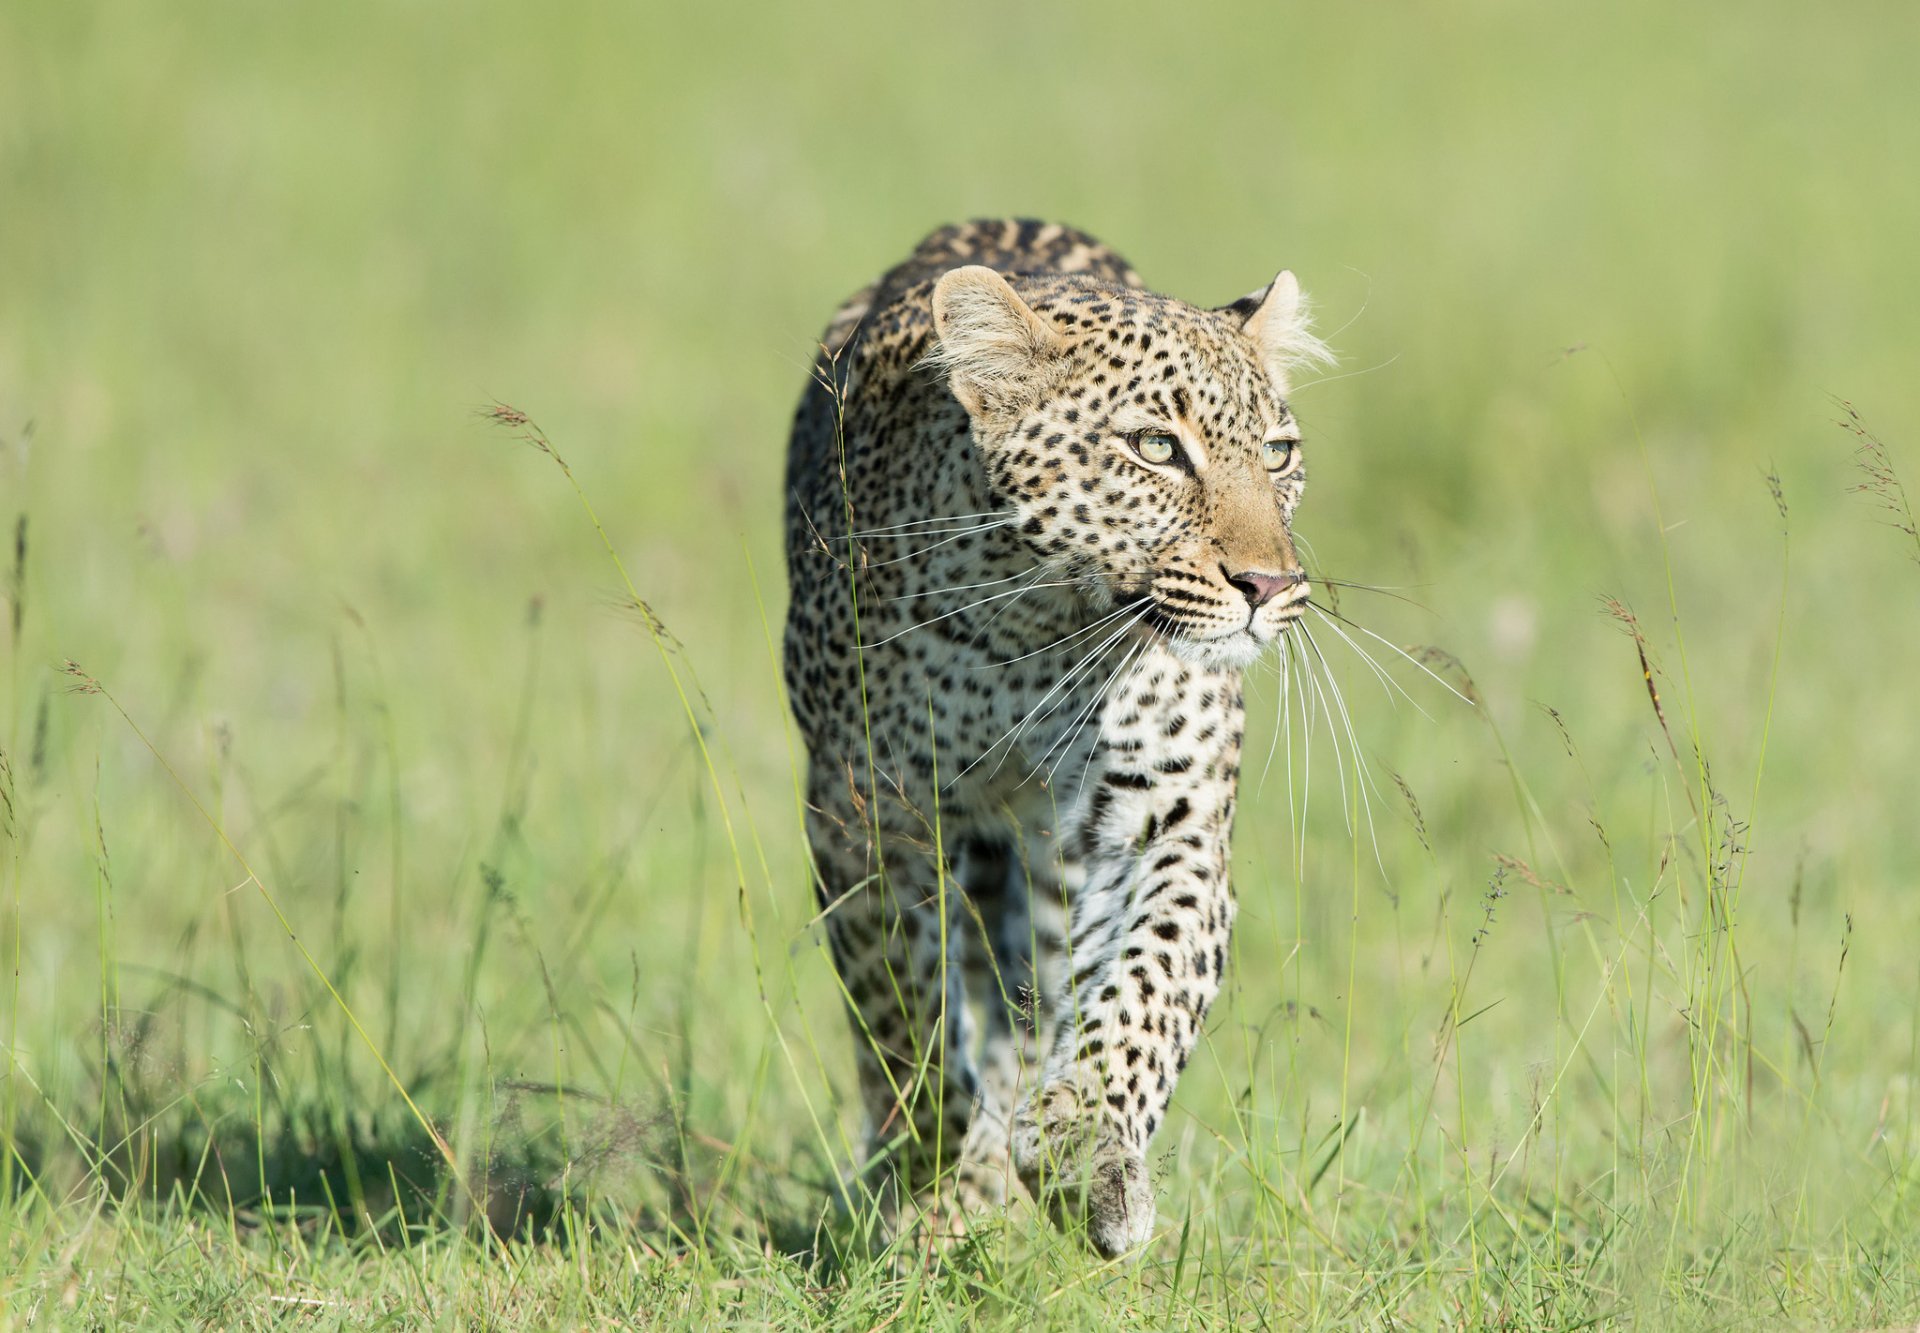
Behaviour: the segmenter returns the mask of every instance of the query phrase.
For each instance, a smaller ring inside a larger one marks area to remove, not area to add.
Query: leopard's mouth
[[[1175,611],[1150,593],[1141,593],[1132,599],[1133,603],[1140,608],[1140,626],[1161,639],[1173,639],[1188,634],[1189,630],[1183,618]]]
[[[1139,629],[1166,644],[1175,655],[1199,665],[1216,668],[1245,668],[1277,648],[1296,621],[1301,619],[1307,604],[1305,598],[1278,608],[1250,608],[1242,622],[1221,627],[1217,614],[1201,620],[1148,591],[1136,591],[1124,601],[1137,612]]]

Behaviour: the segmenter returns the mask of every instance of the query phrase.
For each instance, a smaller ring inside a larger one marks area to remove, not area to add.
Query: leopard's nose
[[[1222,566],[1222,570],[1228,582],[1241,591],[1253,608],[1259,608],[1287,589],[1306,580],[1305,572],[1299,569],[1277,572],[1250,569],[1234,573]]]

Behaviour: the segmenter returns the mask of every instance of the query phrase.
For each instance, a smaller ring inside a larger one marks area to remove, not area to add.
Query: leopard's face
[[[1012,361],[968,381],[949,350],[942,353],[972,418],[990,484],[1047,576],[1073,581],[1117,627],[1133,620],[1161,634],[1180,655],[1212,667],[1246,666],[1272,645],[1304,611],[1310,589],[1290,529],[1306,481],[1300,429],[1285,399],[1287,363],[1272,355],[1273,332],[1260,319],[1285,316],[1290,349],[1307,347],[1290,278],[1292,309],[1273,310],[1275,295],[1212,312],[1140,293],[1112,295],[1071,287],[1036,294],[1024,330],[1041,349],[1024,378]],[[944,347],[965,343],[965,328],[935,294]]]

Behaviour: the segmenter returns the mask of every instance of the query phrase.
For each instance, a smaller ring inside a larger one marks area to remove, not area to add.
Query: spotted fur
[[[1119,1255],[1150,1238],[1155,1210],[1146,1153],[1220,984],[1235,907],[1227,861],[1243,730],[1241,674],[1303,611],[1308,588],[1290,533],[1304,481],[1287,389],[1292,367],[1318,355],[1292,275],[1217,311],[1152,294],[1114,251],[1070,228],[1009,219],[944,228],[835,314],[794,426],[789,454],[787,684],[809,751],[807,829],[824,917],[852,1013],[879,1193],[895,1203],[913,1193],[939,1214],[992,1206],[1022,1188],[1060,1216],[1082,1211],[1097,1249]]]

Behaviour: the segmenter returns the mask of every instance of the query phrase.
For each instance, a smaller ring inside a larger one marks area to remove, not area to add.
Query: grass
[[[422,4],[273,13],[210,0],[169,8],[22,4],[0,18],[0,580],[0,936],[1,1320],[12,1326],[611,1326],[1510,1328],[1886,1328],[1920,1320],[1920,976],[1912,819],[1920,550],[1904,488],[1918,469],[1916,113],[1911,8],[1543,11],[1491,0],[1391,13],[984,8],[963,23],[880,6],[757,14]],[[1415,702],[1315,625],[1355,729],[1259,672],[1235,860],[1242,914],[1227,986],[1157,1144],[1162,1235],[1140,1263],[1113,1265],[1019,1213],[937,1264],[884,1248],[834,1198],[857,1149],[850,1041],[804,877],[793,740],[778,682],[780,450],[813,337],[832,305],[941,219],[1002,210],[1061,216],[1111,239],[1163,291],[1224,302],[1291,266],[1315,295],[1343,365],[1298,396],[1314,478],[1300,520],[1321,571],[1407,600],[1339,588],[1336,606],[1467,696],[1354,632]],[[500,399],[534,414],[504,430],[474,410]]]

